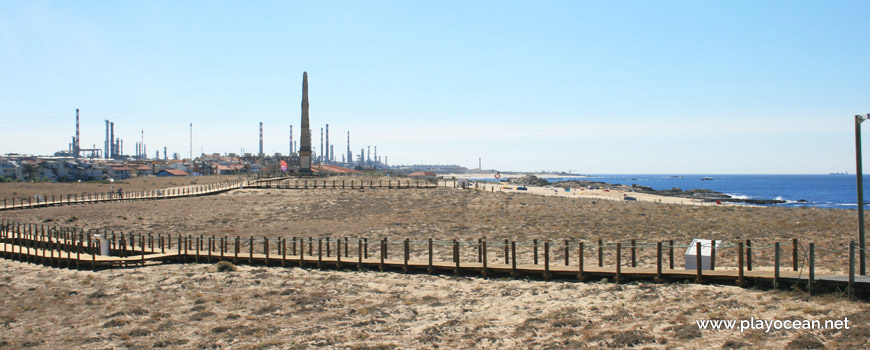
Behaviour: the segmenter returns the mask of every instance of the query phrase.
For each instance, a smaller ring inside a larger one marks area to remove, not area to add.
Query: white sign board
[[[697,243],[701,242],[701,264],[702,270],[711,270],[712,240],[702,239],[694,239],[686,251],[684,256],[685,262],[685,268],[688,270],[693,270],[697,269]],[[722,240],[717,240],[715,243],[717,250],[719,249],[722,244]]]

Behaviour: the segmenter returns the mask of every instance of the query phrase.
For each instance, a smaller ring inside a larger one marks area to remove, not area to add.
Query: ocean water
[[[677,187],[684,190],[695,189],[708,189],[728,194],[738,198],[757,199],[781,199],[787,202],[773,206],[857,209],[857,188],[855,175],[632,175],[628,175],[599,175],[572,179],[604,182],[608,183],[630,185],[634,184],[651,187],[656,190],[663,190]],[[868,189],[870,176],[864,176],[864,193],[865,203],[870,200]],[[546,178],[552,182],[567,179],[553,178]],[[702,181],[706,176],[713,179],[708,181]],[[493,181],[494,179],[481,179],[476,180]]]

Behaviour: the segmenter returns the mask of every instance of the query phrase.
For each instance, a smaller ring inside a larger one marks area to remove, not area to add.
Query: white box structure
[[[685,262],[685,268],[688,270],[697,270],[697,243],[701,242],[701,264],[702,270],[711,270],[712,240],[704,239],[694,239],[686,251],[684,256]],[[717,250],[719,249],[722,244],[722,240],[717,240],[715,243]]]

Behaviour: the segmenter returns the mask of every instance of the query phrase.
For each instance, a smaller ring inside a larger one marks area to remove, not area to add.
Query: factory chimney
[[[366,163],[371,163],[371,146],[367,146],[368,150],[367,154],[367,158]]]
[[[164,161],[168,160],[167,155],[167,147],[164,147]],[[159,154],[158,157],[159,159]]]
[[[374,149],[374,157],[376,165],[378,162],[379,164],[377,153],[377,146],[375,146]]]
[[[263,147],[263,124],[261,121],[259,124],[260,128],[259,147],[259,157],[263,157],[264,156]]]
[[[114,123],[110,121],[110,138],[111,142],[110,147],[110,159],[114,158],[117,152],[116,147],[117,147],[116,142],[114,135]]]
[[[290,132],[289,151],[289,155],[292,155],[294,152],[293,132],[293,128],[291,123],[290,128]]]
[[[329,142],[329,124],[326,124],[326,145],[324,149],[324,153],[326,161],[326,163],[330,163],[332,153]]]
[[[76,109],[76,134],[74,142],[74,157],[79,159],[80,155],[80,132],[79,113],[79,109]]]
[[[320,154],[318,156],[319,162],[317,163],[322,164],[323,164],[324,144],[324,130],[325,129],[321,128],[321,133],[320,137],[321,147],[318,149],[320,150],[319,152]]]
[[[350,133],[348,130],[347,135],[347,158],[346,158],[348,163],[352,163],[353,161],[350,143]]]
[[[106,126],[106,139],[104,149],[104,158],[109,160],[110,156],[110,124],[109,120],[105,120]]]

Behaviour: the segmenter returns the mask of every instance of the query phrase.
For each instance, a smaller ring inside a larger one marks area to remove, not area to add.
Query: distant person
[[[119,199],[123,199],[123,191],[121,187],[119,187],[117,191]]]
[[[114,191],[115,193],[114,186],[111,186],[109,194],[110,197],[114,196]]]

